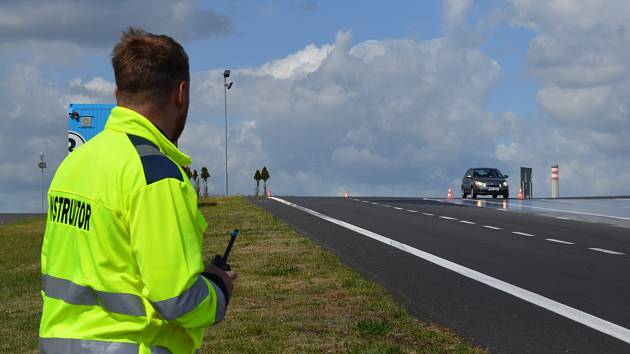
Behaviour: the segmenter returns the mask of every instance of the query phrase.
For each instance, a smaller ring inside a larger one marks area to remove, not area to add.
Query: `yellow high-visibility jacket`
[[[43,311],[39,330],[40,353],[193,353],[201,347],[204,328],[220,321],[225,313],[228,300],[219,285],[203,277],[202,240],[207,224],[197,205],[197,196],[182,167],[192,162],[146,118],[132,110],[117,105],[112,111],[104,130],[65,158],[56,172],[48,193],[48,215],[41,256]]]

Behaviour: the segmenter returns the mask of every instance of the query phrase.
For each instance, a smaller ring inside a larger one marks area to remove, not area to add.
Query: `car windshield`
[[[503,178],[503,175],[496,169],[475,169],[474,172],[473,176],[475,177],[486,178]]]

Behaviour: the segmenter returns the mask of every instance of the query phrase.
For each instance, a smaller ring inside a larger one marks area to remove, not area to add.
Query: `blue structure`
[[[111,111],[115,106],[115,104],[69,104],[68,112],[69,116],[68,143],[68,147],[69,153],[103,130]]]

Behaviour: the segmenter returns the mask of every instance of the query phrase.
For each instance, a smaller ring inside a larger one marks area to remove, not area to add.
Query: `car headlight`
[[[508,182],[506,181],[504,181],[502,185],[505,187],[509,186],[508,185]]]
[[[486,187],[486,184],[482,182],[476,181],[475,180],[475,185],[479,187]]]

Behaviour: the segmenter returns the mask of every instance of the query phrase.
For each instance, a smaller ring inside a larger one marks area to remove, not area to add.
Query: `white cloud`
[[[227,94],[230,122],[255,121],[255,126],[249,126],[250,140],[261,144],[249,147],[239,146],[231,129],[230,151],[247,151],[248,163],[240,175],[231,174],[231,186],[244,192],[252,190],[254,170],[268,164],[272,177],[270,182],[277,190],[293,194],[337,194],[341,189],[368,194],[403,194],[413,191],[414,195],[446,190],[453,176],[459,176],[468,165],[501,163],[494,157],[495,143],[492,135],[499,133],[503,123],[486,111],[485,104],[493,86],[501,77],[500,66],[475,47],[463,46],[447,37],[419,42],[412,39],[394,39],[361,42],[351,47],[349,33],[341,32],[333,44],[317,47],[312,45],[279,61],[273,61],[259,67],[233,70],[234,88]],[[191,119],[193,123],[202,114],[217,118],[212,137],[222,143],[223,96],[221,72],[217,69],[193,76],[193,102],[191,108]],[[223,150],[219,143],[213,153],[220,169]],[[274,74],[260,75],[262,71],[274,68]],[[242,162],[230,158],[236,165]]]
[[[530,43],[527,56],[530,72],[539,84],[537,97],[544,114],[536,124],[528,128],[529,138],[515,137],[521,147],[527,147],[537,158],[545,157],[561,163],[561,190],[570,195],[597,194],[627,194],[627,177],[630,172],[630,162],[624,156],[630,155],[630,103],[627,99],[630,94],[630,53],[627,49],[630,44],[630,3],[611,0],[596,1],[584,0],[567,1],[511,0],[513,7],[513,24],[525,26],[536,33]],[[603,172],[616,178],[601,178]],[[598,181],[592,185],[583,181]]]
[[[333,45],[325,45],[319,48],[312,44],[301,50],[284,58],[264,64],[254,72],[260,75],[270,75],[276,79],[286,79],[293,76],[303,76],[316,70],[317,70],[324,58],[328,56],[333,49]]]

